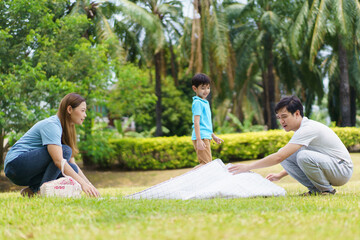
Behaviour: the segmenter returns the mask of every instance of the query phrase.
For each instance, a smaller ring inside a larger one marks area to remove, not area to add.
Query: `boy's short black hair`
[[[280,101],[279,101],[275,107],[275,113],[276,113],[281,109],[285,107],[286,107],[287,111],[293,114],[298,110],[300,111],[300,115],[303,117],[304,116],[303,111],[303,106],[299,98],[294,95],[290,96],[283,97]]]
[[[209,77],[205,74],[201,73],[198,73],[194,75],[192,79],[192,85],[196,87],[200,86],[201,85],[210,85],[211,81]]]

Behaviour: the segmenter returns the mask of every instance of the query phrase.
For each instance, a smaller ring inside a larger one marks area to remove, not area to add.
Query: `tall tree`
[[[192,2],[193,4],[193,15],[191,19],[186,18],[184,25],[185,26],[184,33],[180,42],[180,48],[182,48],[182,58],[186,60],[189,65],[187,70],[187,74],[201,72],[208,74],[214,82],[215,91],[212,92],[216,95],[221,94],[222,89],[222,85],[226,85],[232,90],[234,86],[234,66],[228,28],[225,17],[222,1],[212,0],[196,0]],[[223,84],[224,77],[228,82]]]
[[[300,61],[296,61],[291,54],[288,34],[293,25],[295,17],[294,14],[301,6],[298,1],[249,1],[248,4],[230,4],[226,9],[230,29],[230,33],[233,47],[236,53],[237,62],[239,62],[236,73],[235,84],[238,94],[237,101],[239,106],[249,108],[241,104],[251,102],[252,110],[256,113],[260,113],[259,108],[263,108],[263,120],[269,129],[277,127],[274,109],[276,100],[279,100],[281,94],[291,94],[295,93],[304,100],[306,106],[305,110],[306,115],[310,115],[311,111],[311,106],[316,96],[322,97],[323,93],[322,77],[321,72],[316,69],[312,70],[307,66],[305,57]],[[257,118],[262,125],[262,118],[257,117]],[[249,112],[248,108],[245,112]]]
[[[5,154],[10,146],[15,142],[19,134],[23,133],[36,121],[47,116],[51,110],[51,105],[47,104],[46,97],[46,92],[44,95],[44,86],[48,81],[46,74],[43,70],[43,65],[47,63],[37,64],[33,56],[39,45],[36,40],[49,33],[47,27],[53,26],[67,6],[67,1],[58,1],[58,8],[47,1],[41,0],[34,2],[24,1],[26,0],[12,1],[5,0],[0,2],[0,165],[2,165]],[[54,83],[58,81],[58,78],[53,78]]]
[[[334,119],[342,126],[349,126],[353,124],[351,120],[351,108],[351,103],[350,99],[351,93],[351,85],[355,88],[359,77],[352,74],[358,72],[359,60],[358,50],[359,48],[360,25],[359,27],[360,6],[359,2],[355,0],[315,0],[313,1],[303,1],[303,6],[299,12],[291,34],[292,38],[292,47],[295,56],[303,52],[301,49],[307,45],[309,50],[309,65],[313,69],[315,59],[319,54],[322,49],[330,49],[331,53],[326,60],[327,66],[326,70],[330,80],[334,85],[337,79],[338,84],[336,88],[331,87],[330,90],[335,90],[329,94],[329,98],[333,94],[337,93],[339,96],[329,100],[329,108],[332,109],[333,100],[340,99],[338,105],[340,109],[339,119]],[[349,59],[356,62],[349,64]],[[352,83],[349,79],[353,79]],[[353,70],[349,71],[350,67]]]
[[[274,1],[250,1],[246,4],[232,4],[226,8],[230,23],[237,24],[237,27],[232,29],[234,36],[233,44],[238,57],[238,61],[242,63],[239,70],[248,73],[246,78],[241,81],[247,85],[240,84],[240,88],[249,86],[249,79],[257,72],[253,71],[257,68],[260,72],[262,90],[262,102],[263,114],[265,123],[269,129],[273,129],[277,128],[277,121],[275,115],[275,94],[277,90],[275,81],[274,52],[275,46],[279,41],[278,37],[281,33],[281,18],[278,14],[280,6],[278,2]],[[236,23],[240,20],[240,24]]]
[[[125,13],[133,12],[131,13],[138,12],[135,14],[127,14],[127,17],[131,20],[141,25],[141,22],[145,15],[146,17],[152,20],[153,26],[152,28],[141,28],[137,30],[144,30],[145,34],[142,44],[142,51],[148,66],[154,66],[155,70],[155,93],[157,97],[156,110],[156,129],[155,136],[163,136],[162,127],[162,114],[163,110],[162,97],[162,80],[165,76],[165,58],[166,40],[172,45],[170,41],[174,34],[175,31],[178,35],[181,27],[178,22],[182,15],[182,5],[181,1],[171,0],[140,0],[136,1],[137,5],[131,3],[127,1],[119,1],[122,3],[120,7]]]

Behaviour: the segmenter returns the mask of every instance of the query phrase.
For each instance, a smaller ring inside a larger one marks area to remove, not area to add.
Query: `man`
[[[353,164],[349,152],[335,133],[329,128],[323,124],[309,119],[303,116],[303,107],[301,101],[295,96],[288,96],[281,99],[275,108],[276,115],[285,131],[295,131],[294,135],[286,145],[277,152],[250,164],[237,164],[229,168],[230,173],[236,174],[254,169],[268,167],[280,163],[285,170],[276,174],[269,174],[266,178],[271,181],[275,181],[279,180],[288,174],[294,178],[303,185],[310,190],[302,195],[304,196],[315,195],[324,195],[335,194],[336,190],[331,186],[340,186],[345,184],[351,178],[353,170]]]

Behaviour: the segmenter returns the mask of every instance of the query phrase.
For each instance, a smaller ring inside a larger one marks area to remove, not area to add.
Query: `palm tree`
[[[212,78],[215,83],[215,95],[218,95],[222,90],[222,85],[225,85],[233,89],[234,71],[231,47],[228,28],[225,17],[224,8],[221,1],[211,0],[195,0],[193,3],[193,15],[192,19],[186,18],[184,26],[184,33],[180,41],[180,48],[182,51],[182,57],[189,65],[186,74],[200,72],[206,73]],[[223,84],[223,77],[229,81],[225,84]]]
[[[274,59],[274,46],[281,31],[280,22],[280,18],[275,11],[277,7],[276,2],[268,1],[250,1],[246,4],[232,4],[226,8],[229,22],[233,25],[231,34],[234,48],[237,56],[237,61],[241,63],[237,72],[237,77],[238,87],[241,93],[246,92],[250,93],[249,98],[255,99],[253,93],[248,89],[257,89],[253,86],[261,85],[263,94],[261,99],[262,103],[264,120],[269,129],[277,128],[277,124],[274,110],[275,106],[275,92],[276,94]],[[246,95],[240,94],[240,101],[244,101]],[[251,102],[260,102],[252,100]],[[252,79],[257,81],[250,81]],[[261,84],[259,81],[261,78]]]
[[[122,11],[126,11],[128,19],[137,23],[141,23],[139,21],[143,15],[151,16],[154,27],[145,29],[145,35],[142,44],[142,54],[148,67],[155,66],[155,93],[157,97],[156,110],[156,127],[155,136],[162,136],[162,104],[161,81],[164,77],[166,73],[165,68],[166,64],[165,55],[166,43],[169,44],[169,48],[171,52],[173,60],[171,62],[174,80],[176,82],[177,77],[175,72],[174,53],[172,49],[173,45],[172,41],[176,35],[179,36],[181,31],[181,27],[178,22],[182,15],[182,5],[181,1],[173,0],[138,0],[136,5],[127,1],[120,1],[127,4],[120,5]],[[143,14],[136,13],[140,10]],[[130,10],[133,14],[129,14]],[[139,28],[140,31],[144,28]]]
[[[83,34],[86,39],[92,38],[92,43],[96,45],[105,43],[109,49],[108,53],[109,53],[108,59],[118,65],[124,61],[125,53],[117,33],[123,31],[125,24],[119,24],[121,21],[121,17],[130,15],[132,19],[136,19],[143,28],[156,34],[158,23],[151,15],[135,4],[126,0],[118,1],[118,5],[108,1],[101,1],[79,0],[71,4],[69,15],[86,15],[92,24],[89,27]],[[82,136],[83,140],[91,140],[93,120],[95,117],[95,112],[90,111],[84,123],[84,135]],[[85,91],[84,95],[87,99],[89,108],[93,108],[96,103],[97,99],[91,96],[100,89],[95,90],[91,88],[91,82],[89,82],[88,91]],[[91,160],[86,152],[83,152],[83,158],[84,164],[91,164]],[[118,20],[117,16],[120,16],[120,20]],[[117,72],[116,67],[115,69],[115,75]]]
[[[252,111],[256,113],[260,113],[259,109],[263,108],[263,119],[257,114],[256,120],[264,121],[269,129],[277,128],[276,118],[274,110],[275,104],[282,94],[295,93],[304,100],[306,108],[306,115],[310,115],[312,105],[316,96],[321,98],[323,94],[322,76],[320,71],[312,70],[305,63],[307,60],[305,55],[300,61],[295,61],[291,55],[289,43],[288,32],[292,27],[294,20],[293,14],[300,6],[294,1],[275,1],[249,1],[248,4],[231,4],[226,8],[230,29],[230,33],[233,47],[236,53],[236,58],[239,63],[236,72],[236,79],[235,84],[238,95],[237,99],[238,105],[245,108],[247,113]],[[248,105],[243,107],[242,103],[252,102],[250,110]],[[320,64],[317,58],[316,64]]]
[[[358,73],[359,65],[359,58],[358,51],[359,47],[360,13],[360,3],[356,0],[315,0],[313,1],[304,1],[301,9],[299,12],[291,34],[291,43],[294,56],[298,56],[304,53],[301,51],[306,45],[309,50],[309,64],[310,68],[314,67],[315,58],[319,55],[319,52],[327,46],[331,48],[331,53],[325,60],[327,66],[326,70],[332,85],[338,85],[334,88],[330,86],[330,90],[338,91],[338,98],[329,99],[329,108],[331,109],[334,105],[334,100],[339,99],[340,119],[336,119],[341,126],[349,126],[354,124],[354,120],[351,120],[351,109],[356,109],[351,107],[350,97],[354,91],[350,91],[351,87],[356,87],[359,78],[352,73]],[[330,98],[336,92],[333,92],[328,94]],[[354,61],[349,64],[349,58]],[[339,84],[335,84],[337,78]]]

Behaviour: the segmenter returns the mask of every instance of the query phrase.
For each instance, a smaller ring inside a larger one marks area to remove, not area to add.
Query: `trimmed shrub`
[[[115,140],[111,140],[110,144],[115,147],[116,155],[120,166],[126,169],[140,169],[144,170],[149,169],[170,169],[190,167],[195,166],[197,163],[196,155],[190,137],[160,137],[156,138],[126,138]]]
[[[170,137],[148,138],[141,139],[135,138],[126,138],[114,140],[110,140],[110,145],[114,148],[117,161],[122,168],[134,170],[161,169],[170,169],[190,167],[196,166],[198,163],[195,151],[190,136],[184,137]],[[212,151],[213,159],[219,158],[226,162],[238,161],[261,158],[275,152],[280,148],[286,145],[294,133],[292,132],[287,133],[282,130],[271,130],[269,131],[219,135],[225,142],[220,145],[212,143]],[[360,129],[347,127],[347,128],[337,127],[333,129],[348,149],[360,144]]]

